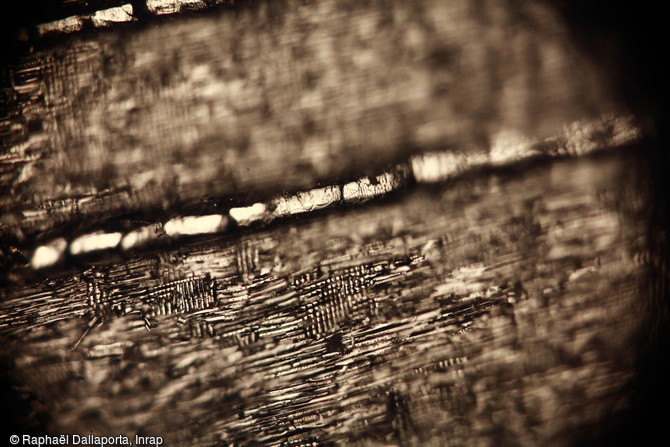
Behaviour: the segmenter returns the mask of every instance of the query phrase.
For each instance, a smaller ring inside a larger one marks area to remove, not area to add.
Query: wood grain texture
[[[199,242],[11,290],[2,304],[3,353],[15,356],[24,386],[36,395],[35,409],[49,415],[48,429],[53,433],[148,434],[164,436],[168,445],[536,445],[572,445],[585,433],[595,433],[610,414],[628,402],[627,384],[634,378],[635,337],[645,323],[647,266],[651,263],[644,239],[646,193],[638,187],[636,154],[618,152],[598,157],[536,165],[531,169],[475,176],[432,188],[419,188],[382,203],[290,221],[273,228]],[[75,350],[71,348],[90,325],[91,329]]]
[[[611,89],[610,79],[579,54],[559,18],[543,2],[266,0],[203,14],[154,19],[26,41],[29,51],[1,68],[0,136],[0,378],[18,430],[47,434],[158,435],[170,446],[276,445],[583,446],[661,425],[662,411],[649,410],[626,420],[624,416],[646,404],[638,392],[647,379],[653,392],[664,390],[662,347],[667,329],[667,245],[662,194],[654,193],[650,172],[664,174],[664,166],[648,162],[654,132],[628,140],[616,125],[564,127],[581,119],[629,116]],[[112,248],[76,257],[73,240],[92,231],[127,232],[210,212],[228,226],[223,234],[169,239],[137,249]],[[328,185],[339,199],[332,206],[293,216],[285,213],[263,225],[234,226],[230,207],[278,203],[276,198]],[[379,195],[372,176],[354,187],[367,202],[346,201],[346,182],[390,171],[399,174],[392,193]],[[65,257],[43,272],[29,261],[32,248],[57,240]],[[59,2],[39,17],[60,18],[71,5],[84,15],[114,2]],[[450,175],[417,179],[415,161],[445,165]],[[524,158],[508,155],[523,140]],[[623,414],[626,429],[615,429]]]
[[[403,2],[263,1],[248,7],[206,16],[188,17],[93,34],[75,34],[52,45],[36,41],[34,51],[9,70],[10,88],[3,90],[7,111],[1,120],[2,134],[0,221],[4,233],[20,242],[43,236],[55,228],[85,226],[122,213],[169,213],[172,208],[209,210],[315,186],[321,182],[334,183],[375,172],[418,151],[451,149],[487,153],[498,132],[511,130],[538,140],[555,133],[561,126],[583,118],[597,118],[617,108],[596,70],[569,45],[560,21],[544,5],[534,4],[508,8],[504,2],[434,1]]]

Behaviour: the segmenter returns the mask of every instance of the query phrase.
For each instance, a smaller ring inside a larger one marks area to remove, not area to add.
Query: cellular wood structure
[[[0,223],[3,281],[0,303],[0,337],[8,404],[17,409],[14,428],[22,433],[162,436],[170,446],[579,445],[605,440],[640,407],[639,389],[665,332],[665,256],[655,183],[653,137],[644,119],[621,102],[604,72],[576,47],[556,10],[547,4],[492,1],[266,1],[244,2],[54,2],[13,27],[16,51],[2,67],[2,115],[0,119]]]

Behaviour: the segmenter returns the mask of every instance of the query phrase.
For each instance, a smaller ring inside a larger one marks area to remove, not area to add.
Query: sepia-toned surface
[[[106,435],[137,432],[164,436],[170,445],[213,445],[221,439],[235,445],[280,445],[293,441],[364,445],[392,443],[423,445],[489,445],[490,441],[526,445],[571,445],[582,430],[590,430],[626,401],[625,385],[631,378],[635,351],[633,337],[645,319],[639,302],[647,255],[641,239],[641,191],[622,186],[636,183],[618,154],[535,167],[530,171],[483,175],[444,186],[421,189],[381,204],[299,220],[268,230],[193,244],[15,290],[2,305],[5,351],[14,352],[26,385],[40,397],[37,406],[50,415],[50,430],[60,434],[84,429]],[[102,321],[72,350],[89,323]]]
[[[2,121],[5,136],[1,183],[7,194],[0,195],[1,223],[7,233],[21,241],[67,225],[84,226],[107,220],[110,213],[165,213],[175,207],[213,210],[285,191],[291,192],[370,173],[419,151],[453,149],[469,152],[487,152],[500,132],[511,131],[538,140],[554,134],[562,126],[585,118],[594,119],[616,111],[593,67],[565,42],[566,35],[554,16],[538,4],[509,9],[501,2],[438,1],[398,2],[323,1],[260,2],[257,6],[192,18],[176,17],[172,21],[121,31],[79,35],[24,57],[9,74],[13,88],[6,91],[10,115]]]
[[[163,436],[169,446],[268,445],[476,445],[573,446],[611,439],[622,414],[639,407],[639,389],[664,333],[665,262],[654,187],[651,136],[637,127],[646,117],[630,116],[605,78],[572,45],[557,15],[544,4],[421,0],[417,2],[245,1],[196,14],[113,23],[100,30],[47,26],[51,33],[28,41],[33,50],[3,67],[0,172],[0,221],[3,275],[0,296],[0,355],[7,396],[17,422],[8,433]],[[54,2],[49,20],[121,5],[117,2]],[[164,13],[178,2],[148,2],[149,12]]]

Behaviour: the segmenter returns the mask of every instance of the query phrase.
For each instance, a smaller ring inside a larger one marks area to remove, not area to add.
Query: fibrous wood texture
[[[639,244],[638,211],[629,207],[641,200],[639,192],[616,185],[631,183],[618,156],[540,166],[530,172],[482,176],[445,187],[415,191],[391,202],[293,222],[268,230],[198,243],[15,290],[3,305],[2,326],[27,386],[39,395],[54,432],[75,432],[84,428],[105,435],[140,432],[165,436],[170,445],[213,445],[222,440],[232,444],[336,443],[343,445],[369,445],[392,442],[428,445],[488,445],[491,441],[527,445],[571,445],[578,430],[589,429],[627,398],[622,389],[633,373],[634,335],[645,313],[638,311],[645,252]],[[73,351],[72,347],[89,326],[95,326]]]
[[[10,73],[13,88],[6,91],[10,116],[3,123],[6,151],[2,161],[2,186],[10,192],[0,198],[3,229],[20,240],[44,234],[55,225],[90,225],[112,212],[152,212],[186,206],[210,210],[286,191],[290,192],[376,171],[419,151],[453,148],[463,151],[487,152],[498,132],[512,130],[536,139],[554,134],[563,124],[612,112],[612,105],[592,67],[565,43],[565,35],[545,8],[529,5],[514,9],[498,3],[424,1],[414,2],[352,1],[266,2],[231,13],[180,20],[130,31],[78,36],[23,59]]]
[[[0,351],[21,410],[17,417],[26,433],[162,436],[168,446],[298,445],[577,445],[599,437],[635,399],[641,361],[662,320],[663,266],[652,217],[653,200],[647,142],[609,91],[601,74],[573,49],[553,11],[538,3],[409,1],[315,1],[263,1],[189,17],[181,16],[34,40],[33,51],[4,68],[0,208],[4,273],[0,307]],[[214,218],[214,234],[191,234],[185,221]],[[123,243],[134,233],[152,241],[142,246]],[[112,237],[112,244],[93,246],[88,235]],[[39,250],[61,256],[49,264],[39,262]],[[260,217],[244,221],[254,208]]]

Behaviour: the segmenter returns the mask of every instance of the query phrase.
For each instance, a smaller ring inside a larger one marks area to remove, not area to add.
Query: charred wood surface
[[[513,131],[537,140],[551,135],[568,123],[617,111],[601,77],[566,41],[565,31],[548,9],[535,4],[512,9],[496,1],[479,4],[466,1],[370,2],[313,1],[261,2],[254,6],[199,17],[179,18],[145,26],[97,33],[75,33],[50,45],[46,39],[36,42],[34,51],[8,68],[5,115],[0,121],[3,137],[0,165],[0,223],[5,234],[22,242],[68,226],[78,228],[124,213],[150,215],[188,207],[203,213],[269,196],[374,173],[419,151],[452,149],[487,154],[499,132]]]
[[[0,69],[0,269],[0,358],[17,418],[25,433],[163,436],[167,446],[436,445],[580,445],[606,434],[637,401],[637,392],[667,323],[665,233],[659,230],[657,197],[648,173],[664,170],[648,162],[650,135],[640,133],[602,74],[572,46],[560,20],[545,4],[490,1],[306,1],[193,2],[192,10],[222,4],[202,14],[150,17],[155,5],[124,23],[93,22],[90,14],[121,1],[51,2],[51,8],[33,16],[25,52]],[[166,235],[165,223],[201,215],[218,218],[215,234]],[[77,251],[79,238],[97,232],[120,238],[107,246]],[[247,225],[230,209],[255,204],[262,210],[256,223]],[[126,248],[120,236],[147,230],[152,243]],[[75,28],[51,24],[41,38],[36,30],[45,21],[65,18],[76,13]],[[38,249],[59,253],[52,263],[39,263]],[[312,203],[316,190],[329,197],[328,207]]]
[[[645,322],[645,266],[652,262],[644,245],[644,192],[637,188],[631,155],[618,154],[542,165],[527,170],[483,175],[432,188],[420,188],[387,202],[293,221],[267,230],[207,240],[11,290],[2,304],[3,353],[14,355],[25,387],[39,396],[34,409],[49,415],[49,430],[59,434],[84,429],[107,435],[143,433],[164,436],[170,445],[307,445],[311,442],[344,445],[410,444],[415,445],[487,445],[498,442],[522,445],[572,445],[582,432],[593,432],[617,406],[625,405],[636,352],[635,336]]]

